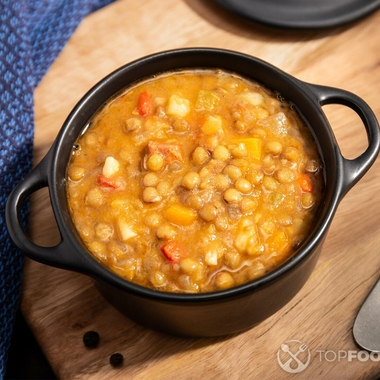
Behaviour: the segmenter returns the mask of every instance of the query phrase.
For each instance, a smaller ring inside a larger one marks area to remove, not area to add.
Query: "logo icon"
[[[281,345],[277,353],[277,357],[278,363],[283,370],[289,373],[299,373],[306,369],[310,362],[311,356],[310,351],[305,343],[297,340],[289,340]]]

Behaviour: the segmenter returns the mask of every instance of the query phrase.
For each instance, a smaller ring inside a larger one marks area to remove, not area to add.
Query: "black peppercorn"
[[[116,367],[121,366],[124,360],[123,355],[119,353],[115,353],[110,356],[110,364],[114,367]]]
[[[89,331],[85,333],[83,337],[83,342],[86,347],[90,348],[94,348],[98,346],[100,338],[98,333],[94,331]]]

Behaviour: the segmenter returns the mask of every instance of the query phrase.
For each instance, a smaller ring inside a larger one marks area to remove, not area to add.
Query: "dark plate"
[[[277,27],[311,29],[326,28],[345,24],[361,18],[369,14],[380,7],[380,0],[213,0],[228,10],[257,22]]]

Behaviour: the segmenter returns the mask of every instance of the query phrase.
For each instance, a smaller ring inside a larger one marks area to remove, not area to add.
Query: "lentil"
[[[200,179],[201,181],[200,175],[196,172],[189,172],[183,177],[182,181],[182,185],[187,188],[187,189],[192,190],[197,186],[200,184]]]
[[[164,165],[164,159],[162,155],[157,153],[153,153],[148,159],[148,160],[147,164],[149,169],[153,171],[158,171],[162,169]]]

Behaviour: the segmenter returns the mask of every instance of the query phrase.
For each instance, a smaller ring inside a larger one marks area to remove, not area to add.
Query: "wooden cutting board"
[[[190,339],[172,337],[146,329],[127,319],[109,305],[95,290],[90,279],[82,275],[50,267],[26,260],[22,300],[22,311],[58,377],[62,379],[270,379],[280,378],[311,379],[376,379],[380,374],[379,358],[360,351],[352,338],[352,326],[360,305],[380,275],[380,215],[379,211],[380,163],[378,159],[365,177],[349,192],[340,204],[315,271],[299,294],[280,311],[250,331],[225,338]],[[365,100],[380,118],[380,43],[379,34],[380,11],[350,25],[319,31],[292,31],[272,29],[249,22],[227,12],[209,1],[195,0],[138,1],[120,0],[86,17],[37,89],[35,98],[36,120],[35,143],[35,163],[39,162],[48,150],[65,118],[84,93],[105,75],[124,64],[148,54],[172,48],[187,47],[218,47],[240,51],[263,59],[304,81],[338,87],[354,92]],[[324,106],[342,151],[347,158],[355,158],[366,148],[367,143],[363,125],[354,112],[342,106]],[[33,196],[30,234],[36,243],[47,246],[59,242],[59,237],[49,203],[47,189],[42,189]],[[282,369],[276,355],[284,356],[281,346],[287,344],[293,353],[301,342],[306,345],[304,353],[309,355],[310,362],[301,373],[292,374]],[[102,337],[97,349],[85,349],[81,338],[87,330],[96,330]],[[109,358],[116,351],[124,356],[124,365],[116,370],[109,365]]]

